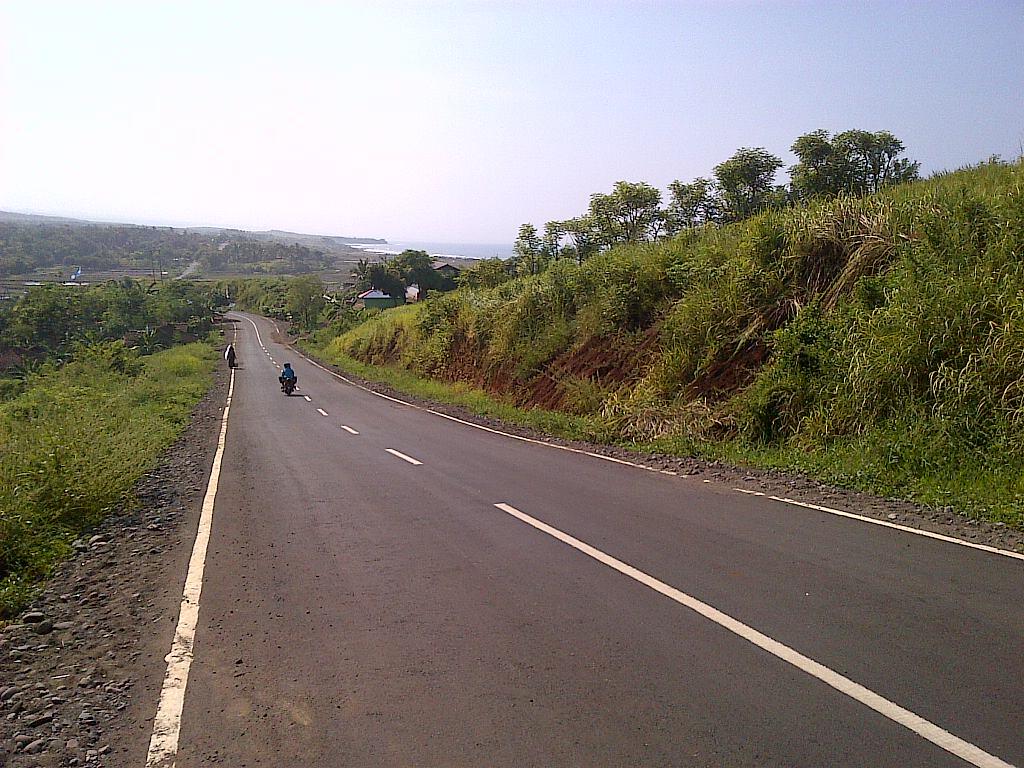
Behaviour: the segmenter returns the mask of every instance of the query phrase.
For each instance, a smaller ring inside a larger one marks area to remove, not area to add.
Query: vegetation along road
[[[1024,763],[1020,638],[1024,633],[1024,611],[1018,598],[1024,563],[1021,556],[916,535],[736,491],[729,487],[503,435],[355,386],[284,347],[271,321],[237,314],[238,368],[202,521],[150,752],[150,764],[203,765],[691,765],[998,766]],[[286,398],[275,385],[275,370],[287,359],[300,376],[298,395]]]

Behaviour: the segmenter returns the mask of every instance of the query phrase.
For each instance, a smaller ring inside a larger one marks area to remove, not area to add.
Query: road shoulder
[[[115,767],[144,765],[155,708],[166,668],[163,659],[171,643],[181,597],[181,588],[217,441],[229,374],[220,366],[213,386],[194,410],[187,430],[137,486],[136,505],[117,511],[80,542],[76,556],[61,566],[26,614],[41,614],[41,621],[11,624],[0,632],[0,766],[34,766],[85,765]]]

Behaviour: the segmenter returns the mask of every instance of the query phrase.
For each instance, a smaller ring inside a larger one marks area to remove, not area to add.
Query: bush
[[[206,390],[217,353],[206,344],[193,344],[135,360],[119,344],[93,348],[69,366],[35,375],[23,393],[0,406],[0,440],[6,448],[0,458],[0,618],[13,615],[30,592],[31,585],[46,576],[55,563],[69,551],[69,542],[130,498],[131,488],[187,423],[192,408]]]

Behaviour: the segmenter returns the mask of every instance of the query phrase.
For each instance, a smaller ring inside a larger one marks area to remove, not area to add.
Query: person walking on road
[[[229,369],[232,369],[236,367],[236,355],[233,343],[229,343],[225,351],[224,356],[227,362]]]

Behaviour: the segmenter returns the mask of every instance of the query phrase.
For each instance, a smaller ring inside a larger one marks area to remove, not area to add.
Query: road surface
[[[189,278],[197,272],[201,266],[201,260],[193,260],[180,275],[174,278],[176,280],[180,280]]]
[[[317,368],[278,342],[270,321],[236,313],[239,354],[203,578],[202,596],[176,749],[176,766],[294,766],[1024,766],[1024,561],[737,492],[733,489],[502,436],[367,392]],[[291,361],[299,376],[298,394],[286,398],[276,385],[276,368]]]

